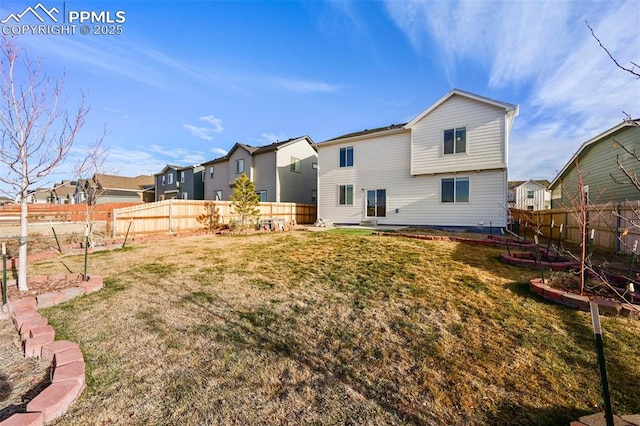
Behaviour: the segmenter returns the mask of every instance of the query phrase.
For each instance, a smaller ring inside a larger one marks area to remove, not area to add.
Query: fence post
[[[116,209],[113,209],[113,225],[112,236],[113,240],[116,240],[117,238],[117,214]]]
[[[621,236],[620,231],[621,222],[620,213],[620,206],[616,205],[615,209],[616,219],[616,237],[615,248],[615,252],[616,258],[619,254],[621,241],[620,243]]]
[[[168,206],[169,211],[168,215],[169,219],[169,230],[168,228],[169,235],[172,235],[172,201],[170,200],[167,202],[169,203]]]

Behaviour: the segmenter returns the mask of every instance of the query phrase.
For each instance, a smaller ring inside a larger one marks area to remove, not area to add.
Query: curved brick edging
[[[579,309],[585,311],[590,311],[589,301],[595,301],[598,305],[600,313],[611,315],[620,315],[634,317],[639,317],[640,305],[628,303],[622,303],[614,300],[601,298],[591,298],[588,296],[564,291],[560,289],[553,288],[547,285],[548,280],[543,281],[541,278],[536,278],[529,281],[529,289],[533,292],[546,299],[555,303]]]
[[[51,362],[51,384],[26,404],[26,412],[14,414],[0,423],[0,426],[41,426],[55,419],[65,413],[81,394],[85,386],[85,362],[78,344],[70,341],[63,340],[55,341],[55,331],[46,318],[39,314],[36,309],[55,305],[67,301],[84,294],[99,290],[103,287],[103,279],[99,276],[90,276],[87,281],[81,281],[77,286],[58,291],[11,301],[7,305],[14,324],[22,339],[25,357],[35,357]],[[82,274],[70,274],[66,275],[40,276],[29,277],[30,279],[43,281],[50,278],[82,279]]]
[[[504,240],[488,236],[484,239],[477,239],[453,236],[438,236],[430,235],[412,234],[396,232],[384,232],[374,231],[373,235],[379,236],[400,237],[423,240],[436,241],[462,242],[488,246],[504,246],[505,244]],[[529,246],[529,244],[524,244],[526,245],[519,244],[519,246]]]
[[[543,260],[539,262],[536,258],[531,258],[532,253],[534,257],[536,253],[528,252],[523,253],[513,252],[510,254],[504,252],[501,256],[501,260],[505,263],[517,266],[536,267],[541,267],[548,268],[554,271],[566,271],[577,268],[580,268],[580,264],[577,261],[569,260],[547,261]]]

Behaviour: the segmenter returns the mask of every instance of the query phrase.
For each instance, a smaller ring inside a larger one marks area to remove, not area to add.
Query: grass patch
[[[281,234],[254,236],[190,237],[136,247],[136,256],[117,251],[91,260],[90,272],[107,277],[103,291],[45,311],[58,333],[80,343],[87,363],[88,390],[57,425],[108,423],[124,418],[131,424],[287,424],[293,419],[300,424],[516,424],[520,425],[565,424],[591,412],[585,401],[601,399],[589,314],[542,301],[528,291],[527,283],[537,272],[506,265],[497,260],[501,249],[448,242],[379,237],[355,230]],[[605,317],[603,324],[610,385],[617,414],[640,413],[635,385],[640,379],[640,321]],[[51,261],[30,265],[30,272],[54,274],[66,268]],[[83,260],[67,257],[66,267],[79,269]]]
[[[323,232],[335,235],[342,235],[363,236],[368,236],[373,234],[373,231],[368,229],[346,228],[335,228]]]

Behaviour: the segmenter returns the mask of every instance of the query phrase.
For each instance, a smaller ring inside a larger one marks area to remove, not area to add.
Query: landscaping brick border
[[[85,364],[83,355],[77,343],[64,340],[55,341],[55,331],[46,318],[39,314],[36,309],[55,305],[98,290],[103,287],[103,279],[99,276],[89,276],[87,281],[82,280],[82,274],[69,274],[65,275],[43,276],[30,277],[31,280],[43,281],[49,279],[76,279],[81,280],[77,286],[58,291],[8,302],[2,310],[6,310],[5,317],[10,317],[22,339],[25,357],[35,357],[51,362],[51,384],[26,404],[26,412],[16,413],[1,422],[0,426],[41,426],[63,415],[82,393],[85,387]]]
[[[536,278],[529,281],[529,289],[534,293],[552,302],[584,311],[590,311],[589,302],[594,300],[598,305],[600,313],[608,315],[619,315],[640,318],[640,305],[628,303],[622,303],[614,300],[583,295],[564,291],[560,289],[553,288],[547,285],[548,280],[543,280],[540,278]]]

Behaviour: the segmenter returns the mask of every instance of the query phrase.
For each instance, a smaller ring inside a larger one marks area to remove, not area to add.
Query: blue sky
[[[53,77],[66,73],[65,91],[69,109],[73,109],[82,90],[92,109],[67,161],[48,181],[66,179],[70,168],[105,128],[110,132],[105,142],[110,149],[109,164],[105,169],[129,176],[158,172],[167,164],[194,165],[224,155],[236,141],[256,146],[307,134],[317,143],[350,132],[408,121],[455,87],[521,106],[509,142],[509,179],[552,179],[582,143],[622,121],[624,112],[640,117],[640,81],[616,68],[592,36],[584,21],[588,20],[598,36],[622,64],[640,63],[640,10],[638,1],[382,1],[230,2],[208,1],[42,1],[43,6],[60,10],[126,12],[121,35],[52,35],[18,36],[18,42],[32,58],[42,58],[45,71]],[[39,3],[1,1],[0,19]]]

